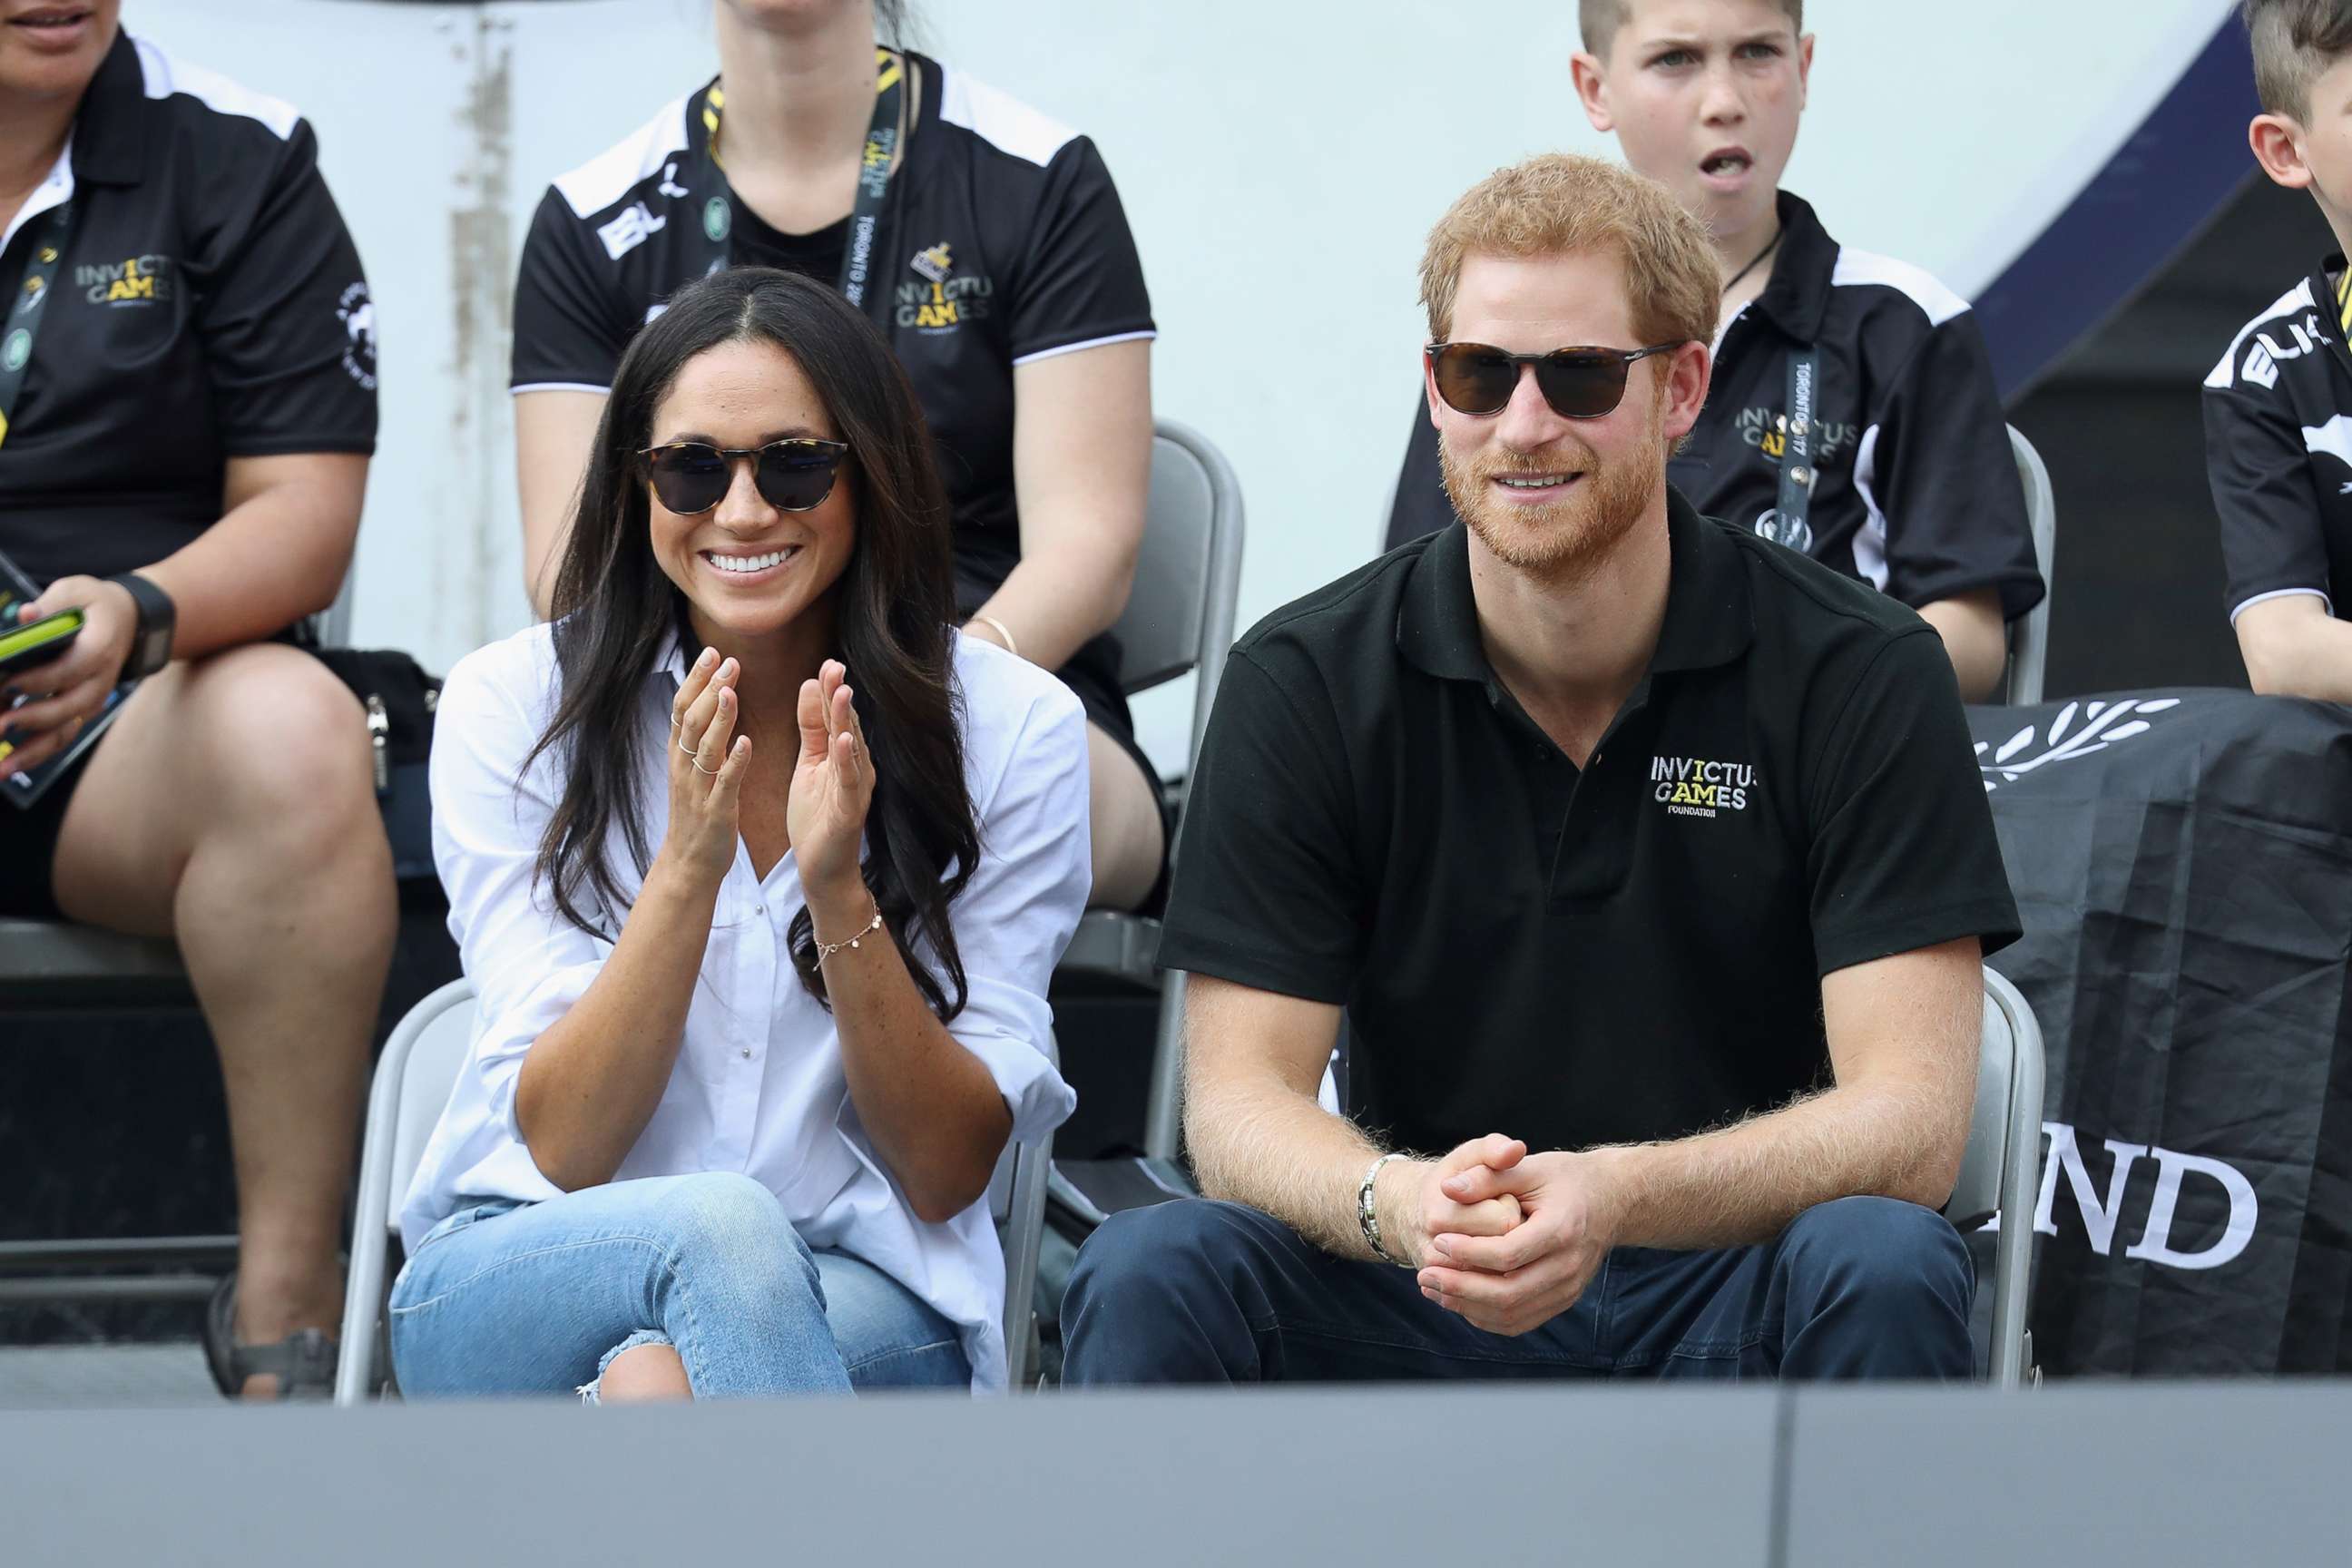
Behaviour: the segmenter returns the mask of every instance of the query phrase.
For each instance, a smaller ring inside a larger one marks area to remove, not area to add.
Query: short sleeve
[[[609,387],[623,352],[641,321],[625,321],[615,301],[614,276],[591,226],[576,218],[561,192],[551,186],[541,202],[526,237],[515,287],[509,387],[511,392],[551,389],[604,391]]]
[[[949,911],[967,984],[967,1005],[948,1024],[949,1034],[984,1063],[1006,1101],[1015,1140],[1034,1140],[1068,1118],[1076,1099],[1043,1047],[1052,1034],[1053,1016],[1047,996],[1051,976],[1076,929],[1091,888],[1087,743],[1084,710],[1059,683],[1030,708],[1009,748],[1009,760],[985,797],[973,802],[981,836],[980,862]]]
[[[513,1106],[523,1058],[539,1037],[583,996],[612,951],[612,943],[579,930],[554,909],[547,883],[533,881],[540,842],[557,804],[560,779],[551,758],[541,757],[527,772],[521,764],[543,728],[541,719],[488,676],[484,650],[453,669],[437,701],[429,773],[436,868],[449,902],[448,925],[477,996],[477,1036],[467,1071],[478,1078],[466,1100],[487,1106],[489,1117],[515,1146],[524,1143]]]
[[[1430,418],[1425,395],[1415,396],[1413,416],[1394,496],[1385,539],[1386,549],[1392,550],[1450,525],[1454,520],[1454,509],[1444,487],[1436,431]]]
[[[1855,483],[1886,531],[1886,594],[1914,608],[1975,590],[1996,590],[2005,621],[2029,612],[2044,595],[2021,485],[1982,336],[1973,311],[1963,310],[1933,327],[1894,376],[1872,417],[1877,439],[1856,456]]]
[[[213,237],[207,277],[198,286],[195,322],[201,334],[223,450],[232,456],[269,456],[315,452],[373,453],[377,425],[377,322],[358,254],[317,163],[317,142],[308,121],[298,121],[278,149],[276,166],[245,211],[199,215]]]
[[[1980,938],[1988,954],[2017,938],[2020,925],[1951,666],[1935,632],[1923,626],[1895,637],[1872,658],[1831,721],[1807,789],[1811,927],[1820,973],[1971,935]]]
[[[1141,263],[1115,185],[1097,151],[1088,139],[1076,136],[1056,153],[1047,171],[1040,204],[1023,253],[1013,309],[1012,352],[1014,363],[1110,342],[1152,336],[1155,331]]]
[[[1227,661],[1190,790],[1158,957],[1160,967],[1211,974],[1251,987],[1335,1005],[1347,1002],[1360,968],[1365,912],[1362,882],[1348,833],[1356,814],[1339,776],[1344,752],[1326,700],[1298,673],[1278,681],[1259,658],[1282,661],[1283,649],[1235,649]]]
[[[2226,579],[2225,605],[2231,620],[2254,601],[2297,593],[2315,594],[2332,608],[2330,571],[2319,503],[2299,420],[2273,396],[2239,380],[2227,358],[2205,384],[2202,399],[2209,481],[2219,521]]]

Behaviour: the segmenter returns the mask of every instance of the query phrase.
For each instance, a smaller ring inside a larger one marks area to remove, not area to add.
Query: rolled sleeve
[[[1055,681],[1019,721],[992,787],[975,800],[982,851],[973,877],[952,906],[951,916],[968,988],[966,1005],[948,1025],[950,1035],[984,1063],[1006,1100],[1016,1141],[1034,1139],[1066,1121],[1076,1101],[1049,1050],[1054,1017],[1046,996],[1051,977],[1074,932],[1091,887],[1088,767],[1085,715],[1077,700]]]
[[[477,995],[477,1035],[466,1072],[478,1080],[484,1106],[507,1137],[522,1142],[513,1107],[521,1062],[535,1040],[585,994],[612,950],[611,942],[582,931],[556,911],[547,884],[534,885],[538,848],[555,803],[553,765],[543,756],[526,773],[521,764],[541,730],[539,719],[488,677],[476,656],[452,671],[438,703],[430,771],[436,866],[450,902],[448,924]]]

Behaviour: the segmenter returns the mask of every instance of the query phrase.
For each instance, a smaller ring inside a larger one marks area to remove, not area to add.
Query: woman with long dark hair
[[[549,612],[568,510],[621,353],[657,303],[682,284],[725,265],[776,266],[838,289],[879,326],[924,405],[952,515],[957,616],[967,630],[1061,676],[1087,709],[1093,904],[1128,910],[1149,902],[1166,859],[1157,774],[1136,740],[1110,629],[1127,604],[1145,523],[1151,445],[1150,354],[1155,329],[1137,247],[1108,167],[1089,139],[963,71],[902,46],[906,0],[712,0],[718,74],[673,100],[627,138],[552,181],[533,217],[516,280],[511,373],[526,585],[541,613]]]
[[[1077,701],[1046,673],[953,627],[948,516],[919,407],[881,335],[833,289],[783,272],[746,268],[684,288],[623,356],[596,432],[554,593],[554,619],[461,661],[441,697],[432,769],[437,861],[479,1013],[472,1053],[428,1147],[402,1217],[411,1256],[392,1293],[392,1346],[400,1384],[410,1395],[578,1391],[590,1399],[744,1396],[921,1383],[1003,1387],[1002,1257],[982,1196],[1004,1143],[1057,1124],[1074,1099],[1045,1055],[1047,979],[1079,916],[1088,886],[1085,721]]]

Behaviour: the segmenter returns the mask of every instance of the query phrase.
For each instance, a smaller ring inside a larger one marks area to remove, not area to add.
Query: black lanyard
[[[880,247],[880,220],[900,135],[906,66],[896,54],[877,47],[876,108],[862,152],[857,188],[849,222],[849,232],[837,287],[848,302],[875,315],[867,302],[875,257]],[[704,233],[718,249],[718,264],[728,265],[733,217],[718,146],[724,94],[716,84],[709,90],[704,114],[708,133],[706,151],[716,192],[707,202],[703,216]]]
[[[37,218],[30,234],[31,252],[24,277],[0,335],[0,444],[5,444],[15,406],[26,375],[35,338],[47,313],[44,306],[52,290],[50,282],[61,263],[70,220],[71,202],[58,205]]]
[[[1785,444],[1781,458],[1777,509],[1758,521],[1757,534],[1806,554],[1810,553],[1814,539],[1808,521],[1811,496],[1817,475],[1810,456],[1818,397],[1819,354],[1816,347],[1808,343],[1789,356],[1785,396]]]

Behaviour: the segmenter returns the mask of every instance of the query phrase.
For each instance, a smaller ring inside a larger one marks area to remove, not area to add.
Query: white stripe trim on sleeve
[[[587,384],[554,382],[515,384],[509,389],[510,395],[519,395],[529,393],[550,391],[562,391],[586,393],[601,395],[609,395],[610,385]]]
[[[1874,253],[1842,247],[1833,270],[1832,287],[1881,286],[1894,289],[1911,300],[1927,317],[1932,327],[1937,327],[1971,309],[1969,302],[1924,269],[1901,260]]]
[[[2352,417],[2338,412],[2319,426],[2303,426],[2301,432],[2308,452],[2315,455],[2326,454],[2352,467]]]
[[[958,69],[943,67],[940,116],[946,122],[964,127],[1000,150],[1041,166],[1046,165],[1077,132],[1027,104]]]
[[[1851,546],[1857,571],[1881,593],[1885,593],[1890,580],[1887,563],[1888,533],[1887,521],[1874,495],[1875,471],[1875,450],[1882,426],[1874,424],[1866,429],[1857,449],[1853,477],[1856,490],[1865,505],[1867,517],[1853,537]]]
[[[2317,309],[2310,286],[2310,279],[2305,278],[2242,327],[2203,384],[2206,388],[2219,391],[2230,389],[2237,380],[2238,355],[2249,338],[2269,323]],[[2264,385],[2276,382],[2274,370]]]
[[[1015,357],[1012,362],[1014,366],[1125,342],[1156,339],[1157,333],[1155,329],[1126,332],[1047,349]]]
[[[577,217],[585,219],[621,200],[636,183],[662,170],[667,161],[686,152],[688,118],[692,93],[673,100],[644,125],[593,160],[557,177],[552,184]]]
[[[256,91],[208,68],[176,59],[143,38],[133,38],[142,69],[144,96],[152,100],[163,100],[180,92],[194,98],[217,113],[252,119],[268,127],[280,141],[289,138],[301,117],[292,105],[282,100]]]
[[[2267,602],[2289,597],[2312,596],[2320,599],[2326,613],[2332,617],[2334,614],[2331,599],[2327,594],[2318,589],[2297,587],[2265,592],[2252,596],[2236,606],[2230,612],[2230,622],[2233,627],[2240,616],[2255,605]]]

